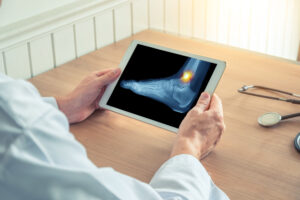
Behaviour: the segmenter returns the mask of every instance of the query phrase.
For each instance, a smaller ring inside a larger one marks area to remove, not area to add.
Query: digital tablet
[[[160,46],[139,41],[133,41],[129,47],[120,65],[122,71],[120,76],[116,81],[109,85],[99,103],[100,107],[107,109],[150,124],[175,132],[177,132],[180,124],[190,109],[193,108],[202,92],[206,91],[212,95],[225,69],[225,62],[209,58],[191,54]]]

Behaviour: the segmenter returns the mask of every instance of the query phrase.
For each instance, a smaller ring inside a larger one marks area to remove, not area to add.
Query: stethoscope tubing
[[[238,90],[238,92],[249,95],[259,97],[270,99],[277,100],[281,101],[288,102],[295,104],[300,104],[300,100],[292,99],[281,98],[268,96],[264,95],[256,94],[250,92],[246,92],[244,91]]]
[[[281,93],[292,96],[300,98],[300,95],[276,89],[260,86],[251,85],[249,86],[244,86],[237,91],[244,94],[245,94],[259,97],[276,100],[288,102],[295,104],[300,104],[300,100],[295,99],[281,98],[270,96],[262,95],[249,92],[246,91],[251,88],[256,88],[269,90]],[[276,114],[279,116],[279,121],[274,124],[276,124],[282,120],[289,119],[291,118],[300,116],[300,111],[299,113],[295,113],[287,115],[282,116],[281,117],[279,113],[273,113]],[[294,140],[294,146],[296,150],[300,153],[300,133],[298,133]],[[263,126],[265,126],[265,125],[258,120],[259,124]]]
[[[268,90],[272,91],[277,92],[288,95],[300,98],[300,95],[298,94],[293,93],[276,89],[266,87],[262,86],[254,85],[251,85],[247,86],[243,86],[242,88],[238,89],[238,92],[245,94],[254,96],[259,97],[270,99],[282,101],[289,102],[295,104],[300,104],[300,100],[287,98],[282,98],[270,96],[263,95],[250,92],[247,92],[247,90],[252,88]]]
[[[300,116],[300,112],[298,113],[296,113],[287,115],[281,116],[281,120],[283,120],[291,118]]]

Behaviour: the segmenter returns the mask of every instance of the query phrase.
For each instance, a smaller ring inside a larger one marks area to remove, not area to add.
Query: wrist
[[[72,103],[70,95],[65,95],[67,96],[56,96],[55,99],[56,99],[59,110],[63,112],[66,116],[70,124],[76,122],[76,113],[74,103]]]
[[[195,141],[198,141],[196,140],[191,138],[181,137],[183,136],[178,136],[173,146],[170,157],[174,157],[174,156],[182,154],[189,154],[193,156],[198,159],[200,159],[202,155],[201,154],[201,144]]]

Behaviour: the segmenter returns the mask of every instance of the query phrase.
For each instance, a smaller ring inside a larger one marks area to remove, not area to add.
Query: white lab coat
[[[28,82],[21,80],[14,80],[0,73],[0,199],[7,200],[13,200],[17,199],[28,200],[60,199],[65,200],[90,200],[94,199],[113,200],[117,199],[140,200],[159,200],[163,199],[174,200],[186,199],[191,200],[216,200],[228,198],[219,188],[215,186],[207,172],[198,160],[190,155],[178,155],[166,161],[156,173],[149,184],[117,172],[111,168],[98,168],[88,158],[84,147],[70,134],[68,121],[65,115],[58,110],[55,98],[42,98],[36,88]]]

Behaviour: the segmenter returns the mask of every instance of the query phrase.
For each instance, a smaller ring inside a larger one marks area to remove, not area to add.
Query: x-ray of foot
[[[196,99],[198,93],[201,87],[201,85],[210,66],[210,63],[193,58],[189,58],[180,69],[177,73],[169,77],[162,78],[158,79],[152,79],[136,81],[134,80],[122,80],[120,86],[123,88],[130,90],[135,93],[140,95],[145,96],[160,102],[166,105],[176,112],[183,113],[187,112],[191,107]]]

